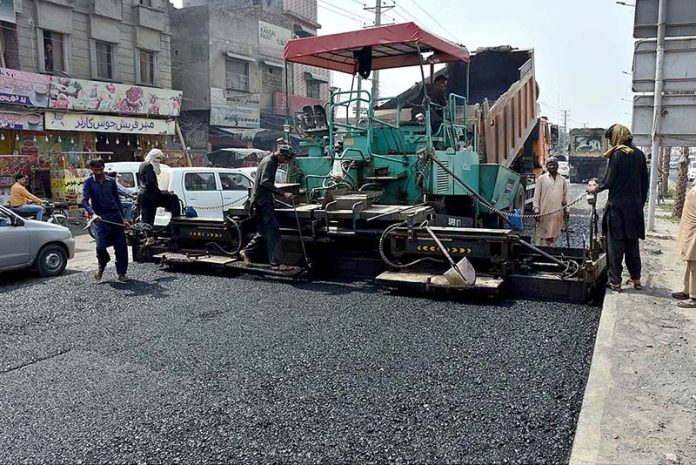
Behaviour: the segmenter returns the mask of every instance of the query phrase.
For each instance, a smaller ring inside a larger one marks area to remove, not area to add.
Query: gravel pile
[[[122,463],[147,462],[248,463],[273,462],[296,463],[567,463],[586,381],[600,309],[593,307],[542,302],[506,301],[495,304],[445,301],[384,293],[365,283],[281,283],[257,279],[164,272],[153,265],[132,265],[130,284],[118,284],[110,273],[106,282],[95,286],[88,274],[73,274],[25,286],[0,287],[0,462]]]

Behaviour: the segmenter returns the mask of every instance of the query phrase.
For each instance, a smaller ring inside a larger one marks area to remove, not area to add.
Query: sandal
[[[681,292],[675,292],[671,294],[671,297],[675,299],[682,300],[687,300],[690,298],[688,294],[685,293],[680,291]]]
[[[629,279],[626,281],[626,285],[627,284],[633,285],[634,289],[638,290],[642,290],[643,288],[643,286],[641,284],[639,279],[635,280],[633,279]]]
[[[696,308],[696,300],[690,298],[690,299],[677,302],[677,306],[681,308]]]
[[[607,283],[607,288],[611,290],[616,292],[620,292],[621,290],[621,284],[619,283],[620,284]]]

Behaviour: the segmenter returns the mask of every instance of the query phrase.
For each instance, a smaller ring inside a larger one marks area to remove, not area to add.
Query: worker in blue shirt
[[[125,233],[125,229],[131,226],[123,214],[123,207],[120,200],[116,181],[112,178],[106,176],[104,172],[104,161],[100,159],[94,159],[88,162],[93,174],[84,182],[82,194],[82,205],[93,220],[93,229],[96,242],[96,251],[98,262],[98,268],[94,275],[96,281],[101,281],[103,273],[110,258],[107,248],[112,245],[115,251],[118,280],[122,282],[127,282],[128,253]]]
[[[107,176],[115,180],[123,208],[125,218],[130,222],[132,222],[133,200],[134,194],[130,191],[121,185],[118,181],[119,176],[117,172],[113,171],[106,172]]]

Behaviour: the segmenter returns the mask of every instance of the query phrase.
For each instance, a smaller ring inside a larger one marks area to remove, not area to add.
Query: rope
[[[187,207],[191,207],[195,209],[196,210],[211,210],[224,209],[224,208],[239,204],[243,204],[247,201],[248,197],[232,201],[222,205],[218,206],[203,207],[191,205],[187,205]]]

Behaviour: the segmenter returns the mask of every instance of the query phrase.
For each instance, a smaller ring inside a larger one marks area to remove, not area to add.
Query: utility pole
[[[660,138],[660,123],[662,118],[663,86],[664,88],[663,73],[663,66],[665,50],[666,8],[666,0],[659,0],[658,7],[657,38],[655,80],[654,99],[653,108],[654,106],[652,133],[652,142],[650,166],[649,192],[648,213],[648,231],[655,231],[655,215],[657,200],[657,187],[659,160]]]
[[[394,8],[396,4],[388,5],[383,5],[381,0],[376,0],[375,7],[369,7],[365,6],[363,10],[370,11],[374,10],[375,16],[374,26],[381,26],[381,17],[382,13],[390,10]],[[376,70],[372,72],[372,99],[375,105],[379,97],[379,71]]]

